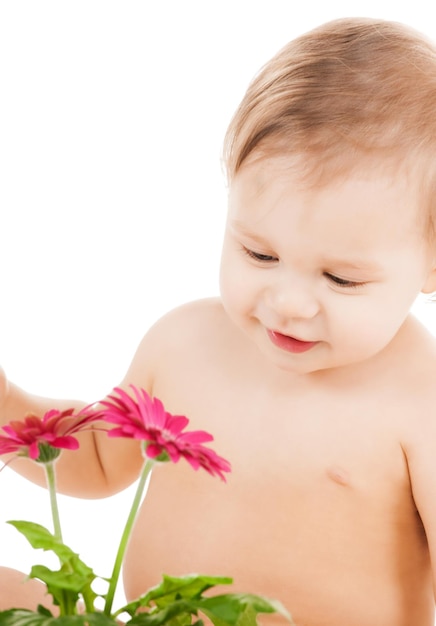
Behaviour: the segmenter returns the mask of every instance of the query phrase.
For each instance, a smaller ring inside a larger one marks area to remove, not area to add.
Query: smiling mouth
[[[313,342],[303,341],[296,338],[290,336],[284,335],[276,331],[268,330],[267,332],[268,336],[274,345],[283,350],[293,353],[302,353],[308,351],[313,347],[319,342]]]

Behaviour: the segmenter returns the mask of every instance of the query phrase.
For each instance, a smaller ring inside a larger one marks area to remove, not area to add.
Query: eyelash
[[[357,288],[362,287],[367,283],[363,282],[358,282],[346,280],[334,275],[328,273],[323,274],[335,285],[342,288],[349,289],[353,289]]]
[[[271,255],[267,255],[255,252],[252,250],[245,247],[243,247],[243,251],[247,256],[256,261],[264,263],[268,263],[273,262],[278,260],[277,258]]]
[[[346,289],[354,289],[365,286],[367,282],[359,282],[346,280],[327,272],[323,274],[336,286]],[[248,248],[243,247],[243,252],[250,258],[258,262],[263,263],[269,263],[279,260],[275,256],[262,254],[254,251]]]

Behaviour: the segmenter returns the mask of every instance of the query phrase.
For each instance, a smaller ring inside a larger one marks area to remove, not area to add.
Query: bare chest
[[[408,486],[407,466],[401,446],[401,424],[404,418],[396,402],[390,406],[376,397],[363,393],[360,398],[346,390],[330,393],[299,389],[298,385],[277,393],[257,383],[233,380],[229,378],[221,384],[210,377],[202,384],[192,385],[186,380],[171,386],[171,393],[164,402],[176,413],[182,412],[190,418],[192,427],[207,430],[214,435],[214,449],[232,462],[233,470],[230,482],[235,489],[260,480],[272,489],[282,487],[290,493],[302,491],[319,495],[334,486],[342,488],[338,492],[361,497],[386,497],[385,489],[391,493],[393,484],[400,489]]]
[[[233,576],[237,590],[259,593],[280,599],[294,614],[318,619],[314,624],[324,624],[313,607],[313,593],[318,593],[318,605],[334,614],[334,604],[348,602],[354,607],[370,593],[379,597],[383,588],[391,598],[393,586],[398,599],[414,577],[427,582],[428,571],[422,565],[426,547],[420,523],[411,497],[406,463],[392,422],[392,411],[380,411],[371,399],[331,398],[301,393],[273,396],[257,388],[248,396],[242,385],[226,385],[226,392],[211,383],[196,390],[186,384],[172,386],[169,409],[190,416],[192,427],[206,429],[215,436],[214,449],[232,463],[232,472],[226,484],[185,466],[161,468],[153,479],[131,548],[126,579],[137,594],[139,585],[154,584],[162,572],[178,575],[192,571]],[[407,580],[401,581],[397,571],[408,571]],[[141,553],[148,554],[146,564],[136,556]]]

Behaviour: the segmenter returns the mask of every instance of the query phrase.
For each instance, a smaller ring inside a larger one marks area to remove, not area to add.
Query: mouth
[[[293,353],[302,353],[308,351],[313,347],[319,342],[313,341],[304,341],[290,336],[284,335],[276,331],[268,330],[267,331],[268,336],[274,345],[283,350]]]

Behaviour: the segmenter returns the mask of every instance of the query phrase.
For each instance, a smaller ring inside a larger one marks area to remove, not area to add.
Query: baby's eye
[[[325,273],[325,276],[333,283],[338,286],[346,288],[353,288],[360,287],[365,285],[365,282],[350,281],[350,280],[343,279],[335,275],[329,273]]]
[[[246,254],[251,258],[257,261],[265,263],[277,261],[277,257],[260,253],[258,253],[245,247],[243,249]]]

